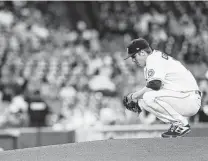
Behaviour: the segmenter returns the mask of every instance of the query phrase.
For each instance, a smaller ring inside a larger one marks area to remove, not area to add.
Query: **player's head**
[[[142,67],[144,67],[146,64],[146,59],[148,55],[152,53],[152,49],[150,48],[149,44],[146,40],[142,38],[137,38],[139,39],[135,39],[128,45],[127,50],[128,55],[125,59],[125,60],[131,57],[133,62],[135,62],[137,66],[138,65]]]

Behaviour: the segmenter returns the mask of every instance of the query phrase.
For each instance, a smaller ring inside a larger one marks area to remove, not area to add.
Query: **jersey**
[[[163,84],[161,89],[166,89],[176,91],[180,91],[184,92],[188,91],[199,90],[199,88],[195,79],[191,72],[184,67],[181,63],[170,56],[160,51],[156,50],[154,50],[152,54],[148,56],[146,61],[146,65],[144,69],[144,75],[147,82],[154,80],[161,80]]]

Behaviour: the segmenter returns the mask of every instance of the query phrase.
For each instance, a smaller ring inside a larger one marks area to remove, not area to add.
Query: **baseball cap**
[[[139,51],[143,49],[149,48],[149,44],[148,43],[145,39],[141,38],[137,38],[139,39],[135,39],[132,41],[131,42],[128,46],[127,49],[128,56],[123,60],[126,60],[127,59]]]

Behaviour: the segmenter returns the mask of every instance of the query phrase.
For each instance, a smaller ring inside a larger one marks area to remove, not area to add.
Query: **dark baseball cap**
[[[149,44],[146,40],[142,38],[137,38],[139,39],[135,39],[132,41],[131,42],[128,46],[127,48],[127,52],[128,56],[123,60],[125,60],[137,53],[139,51],[143,49],[149,48]]]

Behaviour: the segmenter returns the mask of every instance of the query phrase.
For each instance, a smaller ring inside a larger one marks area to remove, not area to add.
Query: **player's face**
[[[146,52],[142,50],[142,51],[139,52],[135,54],[131,57],[133,62],[137,65],[141,67],[145,67],[146,63],[147,53]]]

